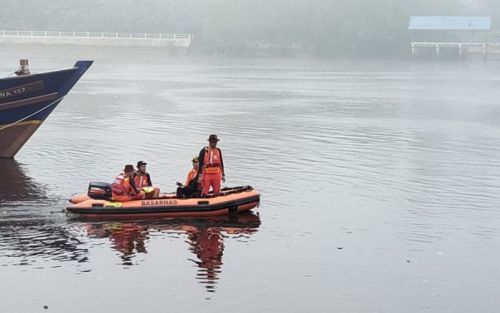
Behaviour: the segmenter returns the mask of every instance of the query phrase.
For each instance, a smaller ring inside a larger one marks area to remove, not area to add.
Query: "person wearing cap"
[[[211,186],[214,194],[220,193],[220,183],[225,181],[225,177],[224,168],[221,150],[216,146],[219,140],[216,134],[211,134],[208,139],[209,145],[205,147],[200,151],[199,156],[198,178],[202,186],[202,191],[201,195],[204,196],[208,195],[209,190]]]
[[[136,188],[135,183],[133,178],[134,172],[134,166],[129,164],[125,166],[123,173],[116,177],[111,187],[112,189],[112,200],[121,202],[144,199],[146,195],[141,191]]]
[[[196,177],[198,172],[199,164],[198,160],[198,156],[194,156],[192,159],[192,167],[188,172],[186,180],[184,184],[178,183],[177,194],[176,192],[178,198],[183,198],[194,197],[199,196],[200,186]]]
[[[137,170],[133,175],[135,186],[146,194],[146,198],[150,199],[158,197],[160,193],[160,189],[153,186],[150,174],[146,172],[147,163],[143,161],[137,161]]]

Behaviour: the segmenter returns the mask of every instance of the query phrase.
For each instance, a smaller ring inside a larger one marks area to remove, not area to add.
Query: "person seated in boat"
[[[123,173],[116,177],[111,187],[112,191],[112,200],[122,202],[136,200],[140,200],[145,198],[145,193],[137,189],[133,178],[134,174],[134,169],[133,165],[126,165],[124,169]]]
[[[211,134],[208,139],[209,145],[202,149],[199,154],[199,162],[198,177],[202,187],[202,191],[201,195],[204,196],[208,195],[209,190],[211,186],[214,194],[218,194],[220,191],[220,184],[225,182],[225,175],[221,149],[217,147],[218,139],[217,135]]]
[[[160,189],[153,186],[150,174],[146,170],[147,163],[143,161],[137,161],[137,169],[134,175],[134,181],[136,188],[145,193],[147,199],[149,199],[158,197],[160,193]]]
[[[198,156],[193,156],[192,163],[193,167],[189,170],[188,174],[184,184],[178,183],[177,194],[176,192],[178,198],[184,198],[197,197],[200,195],[200,191],[201,187],[196,177],[198,172],[199,165]]]

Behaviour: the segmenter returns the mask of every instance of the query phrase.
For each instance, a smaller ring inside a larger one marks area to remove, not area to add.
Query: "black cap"
[[[143,161],[138,161],[137,163],[137,167],[139,167],[143,165],[147,165],[147,163]]]
[[[209,142],[218,142],[219,140],[216,134],[211,134],[208,139]]]
[[[134,169],[133,165],[129,164],[127,165],[125,165],[124,170],[124,172],[130,172],[134,171]]]

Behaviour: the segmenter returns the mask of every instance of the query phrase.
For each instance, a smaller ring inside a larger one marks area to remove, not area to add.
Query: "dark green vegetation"
[[[289,55],[303,54],[327,57],[380,57],[406,55],[408,47],[408,20],[411,15],[490,15],[496,12],[500,16],[500,1],[490,0],[476,0],[477,4],[473,4],[474,0],[140,0],[70,0],[30,0],[20,1],[0,0],[0,29],[7,29],[84,31],[193,33],[195,40],[191,51],[197,53],[236,54],[262,54]]]

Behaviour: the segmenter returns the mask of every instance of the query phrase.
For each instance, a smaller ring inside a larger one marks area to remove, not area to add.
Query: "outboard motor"
[[[88,192],[88,196],[94,199],[105,200],[110,200],[112,197],[112,193],[111,184],[107,183],[99,182],[90,182],[89,185]]]

